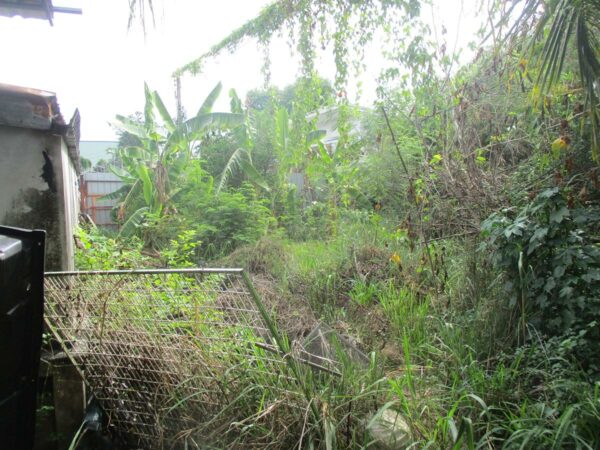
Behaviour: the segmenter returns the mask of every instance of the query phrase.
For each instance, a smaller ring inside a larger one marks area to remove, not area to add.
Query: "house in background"
[[[112,210],[118,205],[119,198],[106,198],[106,196],[120,189],[124,184],[120,178],[110,172],[103,172],[92,171],[81,174],[81,211],[89,216],[96,226],[107,228],[116,228],[117,226],[113,219]]]
[[[81,212],[88,215],[95,224],[100,227],[113,228],[117,226],[113,219],[112,210],[118,205],[118,199],[114,198],[106,198],[105,196],[119,190],[123,185],[122,180],[108,170],[108,166],[114,158],[110,150],[118,147],[118,142],[114,141],[81,141],[80,146],[80,151],[81,157],[87,159],[91,164],[91,169],[85,171],[81,176],[80,186],[81,186]]]
[[[341,136],[338,127],[340,112],[339,107],[335,106],[320,109],[320,110],[307,114],[306,118],[308,122],[315,120],[315,130],[324,130],[325,134],[320,140],[325,146],[329,153],[334,152]],[[349,128],[348,132],[351,137],[359,137],[363,132],[361,121],[364,115],[368,110],[365,108],[358,108],[357,112],[353,113],[349,120]]]
[[[339,127],[340,109],[336,106],[319,109],[306,115],[307,122],[314,122],[314,129],[325,132],[320,141],[324,146],[329,155],[333,155],[336,151],[340,136]],[[362,125],[362,121],[364,114],[369,110],[365,108],[358,108],[349,119],[349,128],[348,133],[351,138],[355,139],[361,137],[364,131]],[[307,185],[306,175],[303,170],[298,169],[291,172],[288,177],[288,182],[296,187],[296,193],[300,196],[304,192]],[[314,143],[311,147],[313,151],[317,152],[318,146]]]
[[[55,93],[4,84],[0,85],[0,224],[30,229],[46,229],[46,270],[74,270],[74,244],[73,233],[78,221],[79,205],[79,138],[80,118],[77,110],[69,123],[65,122],[60,112]]]

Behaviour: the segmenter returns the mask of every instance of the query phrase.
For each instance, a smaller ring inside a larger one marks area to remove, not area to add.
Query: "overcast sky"
[[[83,15],[56,14],[53,27],[43,20],[0,17],[0,82],[52,91],[56,93],[64,116],[67,121],[77,106],[82,115],[82,140],[112,140],[116,136],[108,123],[116,114],[129,114],[143,109],[143,82],[147,81],[151,88],[158,90],[174,116],[174,87],[171,75],[174,70],[205,52],[230,32],[258,14],[270,0],[220,0],[216,2],[201,0],[161,0],[158,4],[156,27],[147,29],[145,38],[139,26],[127,32],[128,7],[126,0],[53,0],[54,6],[82,7]],[[225,87],[216,109],[228,110],[228,88],[235,88],[242,97],[250,89],[262,86],[263,78],[261,74],[262,56],[253,42],[243,46],[233,55],[225,54],[207,64],[201,75],[183,78],[183,104],[187,111],[195,111],[207,94],[218,81],[222,81]],[[477,23],[474,0],[451,0],[438,0],[437,15],[449,31],[448,36],[451,47],[456,36],[461,46],[472,39]],[[285,42],[275,42],[272,47],[272,82],[281,87],[294,81],[298,73],[298,57],[291,55]],[[377,48],[370,48],[367,53],[370,70],[363,77],[363,103],[374,99],[375,79],[383,63]],[[332,78],[334,73],[332,57],[323,55],[317,66],[324,76]]]

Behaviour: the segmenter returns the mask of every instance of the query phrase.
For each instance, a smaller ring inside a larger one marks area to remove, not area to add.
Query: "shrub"
[[[142,254],[143,243],[139,238],[135,237],[126,239],[122,238],[117,240],[103,234],[96,228],[88,231],[87,230],[79,229],[76,234],[77,249],[75,253],[75,265],[78,270],[102,270],[131,269],[142,268],[155,265],[155,261],[148,257]]]
[[[593,207],[575,206],[572,198],[565,191],[555,187],[542,192],[529,204],[517,211],[510,209],[491,216],[483,224],[483,230],[490,238],[487,245],[494,250],[493,263],[506,274],[506,287],[511,294],[511,305],[520,309],[523,324],[526,319],[543,333],[549,336],[559,336],[576,333],[580,338],[580,344],[574,348],[574,354],[587,366],[593,366],[594,371],[599,371],[600,359],[591,346],[600,336],[600,249],[595,242],[600,211]]]
[[[195,230],[197,240],[201,241],[200,250],[201,256],[205,258],[213,258],[229,253],[242,245],[254,243],[265,234],[273,220],[271,212],[263,200],[256,199],[250,186],[246,185],[242,189],[232,192],[222,192],[218,195],[198,195],[185,205],[183,216],[187,218],[188,228]]]

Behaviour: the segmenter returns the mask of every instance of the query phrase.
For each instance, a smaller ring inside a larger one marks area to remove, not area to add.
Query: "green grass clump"
[[[342,350],[338,355],[339,364],[333,372],[319,370],[292,359],[294,345],[282,334],[277,356],[255,345],[244,358],[231,357],[228,370],[218,374],[218,384],[228,398],[226,404],[216,408],[210,417],[183,431],[180,437],[189,447],[322,448],[376,448],[369,426],[387,410],[398,411],[409,425],[412,448],[475,449],[597,448],[600,437],[600,384],[572,358],[573,350],[583,342],[579,333],[550,338],[528,325],[524,342],[519,317],[505,297],[502,277],[489,262],[489,250],[480,249],[474,240],[454,239],[429,246],[430,260],[423,246],[411,246],[382,219],[338,223],[337,234],[324,239],[295,242],[279,235],[265,236],[255,244],[237,250],[224,261],[228,265],[242,265],[272,281],[279,291],[308,303],[316,316],[339,331],[356,338],[360,349],[371,356],[368,368],[352,362]],[[180,414],[194,417],[194,398],[175,398],[171,406]]]

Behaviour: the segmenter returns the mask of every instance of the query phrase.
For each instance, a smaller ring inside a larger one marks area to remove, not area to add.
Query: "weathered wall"
[[[74,244],[73,233],[78,223],[80,201],[79,192],[79,178],[74,166],[69,156],[67,147],[64,140],[60,139],[61,151],[63,186],[64,210],[64,217],[65,235],[67,236],[65,250],[67,258],[67,262],[66,270],[74,270]]]
[[[43,229],[47,231],[46,248],[46,270],[68,270],[73,268],[72,249],[72,232],[69,228],[73,221],[72,217],[68,217],[63,199],[70,183],[68,174],[63,174],[64,157],[68,159],[62,138],[46,132],[21,128],[0,126],[0,224],[33,229]]]

